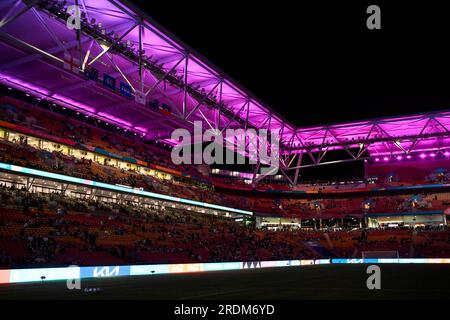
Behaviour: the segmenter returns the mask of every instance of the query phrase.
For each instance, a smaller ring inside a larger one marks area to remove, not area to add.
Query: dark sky
[[[164,1],[134,1],[135,4],[178,37],[285,117],[300,126],[330,123],[435,110],[450,109],[450,26],[446,8],[424,2],[420,5],[416,3],[395,1],[398,6],[377,2],[336,1],[330,2],[314,1],[314,5],[296,1],[186,1],[182,2]],[[378,4],[381,8],[382,30],[369,31],[366,27],[366,9],[369,4]]]

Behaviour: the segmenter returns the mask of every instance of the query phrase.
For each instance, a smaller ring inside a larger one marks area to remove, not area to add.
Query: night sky
[[[404,2],[395,6],[379,2],[365,2],[337,1],[333,4],[321,1],[314,5],[306,4],[297,5],[297,1],[275,2],[220,1],[148,2],[133,0],[135,4],[166,28],[286,118],[299,126],[331,123],[436,110],[450,109],[450,23],[445,8],[425,2],[421,5]],[[369,4],[378,4],[381,8],[382,29],[373,31],[366,28],[366,9]]]

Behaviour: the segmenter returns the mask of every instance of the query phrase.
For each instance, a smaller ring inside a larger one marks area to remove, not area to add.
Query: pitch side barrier
[[[265,261],[245,262],[200,263],[186,264],[165,264],[143,265],[98,266],[83,267],[75,266],[56,268],[11,269],[0,270],[0,284],[35,282],[94,278],[107,278],[129,276],[139,276],[165,274],[173,274],[218,271],[283,267],[300,267],[313,265],[336,264],[403,264],[401,263],[409,264],[413,263],[424,264],[450,264],[450,258],[425,258],[388,259],[385,258],[381,259],[333,259],[299,260]]]

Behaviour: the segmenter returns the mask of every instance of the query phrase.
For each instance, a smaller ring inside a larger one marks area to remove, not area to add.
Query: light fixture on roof
[[[109,50],[111,46],[112,45],[107,44],[109,43],[103,42],[101,42],[99,43],[101,48],[105,51]]]

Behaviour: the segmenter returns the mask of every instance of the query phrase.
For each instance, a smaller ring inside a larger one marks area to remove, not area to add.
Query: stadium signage
[[[104,277],[117,276],[119,275],[120,267],[116,267],[112,269],[111,269],[108,267],[105,267],[101,268],[94,268],[93,276],[96,277]]]
[[[367,262],[363,260],[365,259],[332,259],[332,263],[337,263],[342,264],[340,263],[349,264],[355,264]],[[369,259],[372,260],[373,260],[374,259]],[[374,261],[370,261],[372,262]]]
[[[248,269],[248,262],[223,262],[221,263],[176,264],[144,265],[110,266],[82,267],[73,266],[65,268],[46,268],[24,269],[12,269],[0,270],[0,284],[60,280],[69,280],[91,278],[106,278],[120,276],[149,275],[160,274],[172,274],[188,272],[193,272],[192,266],[196,265],[195,269],[199,272],[203,272],[225,270],[237,270]],[[309,265],[336,263],[343,263],[347,264],[352,263],[368,264],[377,263],[397,264],[401,263],[440,264],[450,264],[450,258],[411,258],[405,259],[400,258],[396,259],[332,259],[304,260],[261,261],[257,264],[259,268],[287,267],[293,266],[300,267],[306,267]]]
[[[125,276],[129,276],[130,274],[130,266],[101,266],[97,267],[85,267],[81,268],[81,278],[103,278],[110,277]]]

